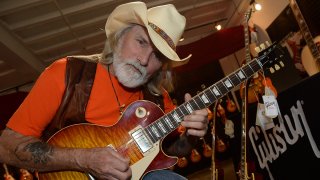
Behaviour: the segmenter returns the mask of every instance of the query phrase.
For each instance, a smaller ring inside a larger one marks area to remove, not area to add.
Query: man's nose
[[[152,54],[152,50],[151,52],[146,52],[142,54],[141,53],[139,57],[138,58],[138,59],[140,63],[140,65],[145,66],[147,66],[150,60]]]

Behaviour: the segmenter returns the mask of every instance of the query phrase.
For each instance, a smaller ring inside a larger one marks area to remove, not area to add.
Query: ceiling
[[[102,50],[105,39],[105,34],[103,29],[107,18],[111,11],[118,5],[130,1],[126,0],[0,0],[0,94],[2,94],[30,87],[42,71],[55,60],[68,55],[98,53]],[[175,5],[179,12],[185,16],[187,20],[187,24],[185,32],[183,36],[186,39],[180,44],[186,44],[200,39],[215,32],[214,23],[220,23],[225,28],[239,25],[240,13],[249,4],[249,0],[145,0],[148,7],[164,4],[171,3]]]

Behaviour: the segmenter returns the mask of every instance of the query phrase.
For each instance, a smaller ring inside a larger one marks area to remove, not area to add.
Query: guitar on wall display
[[[243,92],[248,92],[248,96],[246,100],[249,103],[254,103],[258,101],[258,99],[259,95],[263,95],[264,94],[265,86],[268,86],[272,92],[276,95],[277,95],[277,91],[275,87],[274,87],[270,78],[263,75],[262,72],[256,72],[253,76],[253,78],[250,78],[249,82],[245,82],[240,85],[240,96],[243,97]],[[249,25],[248,23],[252,13],[252,9],[249,9],[247,13],[245,15],[244,26],[243,24],[244,29],[245,49],[245,57],[244,64],[250,61],[251,60],[250,43],[249,33],[250,33],[249,29]],[[275,69],[279,70],[280,68],[284,66],[283,61],[282,63],[281,59],[279,63],[282,65],[275,64],[275,68],[271,67],[269,68],[270,72]],[[255,50],[257,54],[261,53],[261,50],[265,49],[265,44],[261,44],[261,45],[256,47]],[[249,87],[244,91],[242,90],[247,83],[249,84]]]
[[[319,72],[320,72],[320,35],[314,38],[312,36],[303,16],[296,1],[297,0],[289,0],[290,3],[289,3],[292,10],[294,14],[307,45],[303,47],[303,49],[301,55],[301,60],[304,67],[309,76],[311,76]]]
[[[216,112],[217,107],[220,102],[220,100],[218,100],[214,103],[213,110],[213,116],[211,129],[212,139],[212,154],[211,158],[212,156],[211,163],[211,179],[213,180],[217,180],[218,178],[218,170],[215,165],[215,142],[216,138],[215,125],[217,114],[217,110]]]
[[[178,128],[184,116],[188,115],[196,110],[207,108],[217,100],[249,78],[256,72],[273,64],[279,58],[279,53],[283,54],[280,47],[276,44],[272,44],[263,51],[262,55],[253,60],[204,90],[200,93],[196,95],[190,100],[178,106],[173,110],[166,114],[156,104],[149,101],[143,100],[136,101],[128,106],[115,125],[107,126],[96,125],[88,123],[76,124],[68,126],[60,130],[50,137],[47,143],[53,145],[61,147],[80,148],[104,147],[108,146],[112,147],[121,154],[129,158],[132,171],[132,179],[140,179],[147,173],[159,169],[166,169],[174,166],[177,162],[178,158],[174,156],[168,156],[162,150],[162,143],[165,139],[165,137]],[[58,171],[56,172],[39,173],[39,179],[44,180],[69,178],[70,179],[95,179],[91,174],[74,171]]]
[[[247,161],[246,154],[246,139],[247,119],[247,108],[248,100],[247,102],[248,94],[248,87],[250,83],[250,80],[245,80],[240,91],[241,91],[242,105],[241,114],[242,112],[241,125],[241,144],[240,165],[239,170],[237,173],[239,177],[240,180],[245,180],[252,179],[254,180],[254,174],[252,173],[250,178],[248,175]],[[251,16],[252,11],[251,7],[248,12],[245,15],[245,23],[244,28],[245,36],[246,60],[247,62],[252,60],[251,59],[250,52],[249,50],[248,31],[248,22]]]

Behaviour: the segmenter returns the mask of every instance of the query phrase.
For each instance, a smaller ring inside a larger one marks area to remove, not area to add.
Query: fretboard
[[[154,144],[156,142],[177,128],[180,124],[184,116],[191,114],[193,111],[202,109],[210,106],[217,100],[222,97],[243,82],[252,76],[253,74],[261,69],[265,63],[263,62],[266,58],[266,55],[263,55],[258,58],[254,59],[248,63],[226,77],[217,82],[211,86],[199,93],[190,100],[182,104],[175,109],[154,122],[145,128],[145,132]]]
[[[316,44],[314,43],[313,38],[307,25],[299,7],[296,1],[297,0],[289,0],[290,2],[290,6],[294,14],[300,28],[303,36],[312,54],[315,59],[320,60],[320,53],[318,48]]]

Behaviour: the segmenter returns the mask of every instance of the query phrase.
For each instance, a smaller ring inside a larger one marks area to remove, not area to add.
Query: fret
[[[167,134],[167,129],[166,128],[161,121],[157,121],[156,123],[160,129],[163,134]]]
[[[202,109],[207,107],[211,104],[210,102],[207,98],[203,93],[202,93],[198,94],[198,95],[194,97],[194,99],[197,103],[197,104],[201,110]],[[200,97],[201,94],[203,97]],[[206,98],[204,99],[201,98]]]
[[[255,73],[251,68],[249,65],[245,65],[247,66],[242,67],[242,71],[243,70],[246,77],[250,77]]]
[[[258,61],[251,61],[249,64],[252,69],[256,72],[258,71],[263,67],[259,65],[260,64],[256,62]]]
[[[227,87],[225,85],[222,81],[220,81],[217,83],[216,84],[218,88],[222,94],[223,95],[227,93],[228,91]]]
[[[201,109],[206,108],[205,104],[203,103],[199,96],[195,96],[193,99],[193,100],[197,106],[199,111],[200,108]]]
[[[189,113],[187,109],[186,110],[186,105],[187,103],[186,102],[184,103],[180,106],[179,105],[181,112],[183,112],[184,115],[188,115]]]
[[[160,122],[164,127],[167,132],[172,130],[170,129],[172,128],[170,128],[168,123],[167,125],[167,122],[162,118],[159,119]]]
[[[162,118],[165,120],[163,121],[167,123],[166,124],[171,128],[169,129],[174,129],[175,127],[173,123],[171,122],[173,121],[169,121],[171,120],[167,117]]]
[[[149,126],[145,128],[145,131],[153,143],[154,143],[158,140],[154,137],[154,135],[150,130]]]
[[[171,113],[167,114],[167,117],[170,122],[173,122],[171,123],[175,126],[173,127],[178,127],[179,123],[176,121],[175,120],[171,115]]]
[[[212,103],[213,102],[218,99],[210,89],[209,87],[208,89],[207,89],[204,91],[202,92],[204,93],[207,98],[208,96],[209,101],[210,99]]]
[[[216,98],[217,96],[217,99],[221,97],[222,95],[218,88],[217,89],[216,85],[210,86],[213,88],[209,88],[211,91],[215,96]]]
[[[229,77],[230,76],[227,76],[224,81],[223,81],[229,91],[232,89],[234,88],[232,87],[235,87],[232,81]]]
[[[236,73],[229,75],[229,78],[232,82],[234,86],[235,87],[241,83],[240,79],[236,74]]]
[[[238,76],[238,80],[239,78],[241,82],[247,78],[247,77],[241,67],[235,74]]]
[[[191,99],[189,102],[193,108],[195,110],[199,110],[200,108],[197,103],[194,99]]]
[[[189,113],[187,114],[191,114],[193,111],[192,105],[188,102],[187,101],[185,108],[187,109]]]
[[[174,111],[171,113],[171,115],[174,119],[176,122],[180,123],[182,120],[180,116]]]
[[[179,117],[183,117],[185,114],[181,111],[180,107],[176,108],[175,110],[179,116]]]
[[[150,125],[151,129],[152,132],[156,135],[156,139],[158,140],[162,137],[162,133],[161,135],[159,129],[157,129],[157,125],[156,127],[155,123],[154,123]]]

